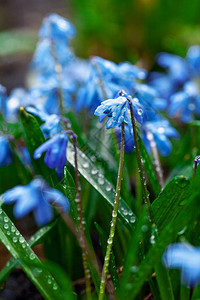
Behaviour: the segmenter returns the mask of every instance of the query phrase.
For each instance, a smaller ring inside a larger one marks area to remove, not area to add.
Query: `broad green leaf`
[[[188,202],[189,198],[191,194],[191,190],[190,181],[186,178],[183,176],[176,176],[169,182],[167,184],[164,189],[160,194],[158,198],[153,201],[152,205],[152,209],[155,221],[156,224],[159,231],[162,231],[170,221],[174,219],[176,216]]]
[[[51,224],[39,229],[30,239],[28,242],[29,246],[32,248],[37,244],[41,242],[41,241],[45,236],[54,226],[57,223],[58,219],[55,220],[55,221],[51,223]],[[18,265],[19,264],[18,260],[13,257],[7,262],[7,263],[0,273],[0,284],[6,280],[9,275]]]
[[[23,270],[29,278],[37,288],[45,299],[53,299],[51,300],[57,299],[57,295],[63,293],[57,283],[51,273],[47,270],[43,269],[42,263],[26,241],[6,214],[3,209],[0,208],[0,220],[1,224],[0,231],[0,240],[11,254],[18,262]],[[30,267],[30,263],[37,263],[38,267],[37,272],[34,268]],[[51,281],[51,284],[47,283]]]
[[[193,193],[190,195],[187,203],[175,218],[168,222],[165,227],[160,234],[155,244],[153,244],[135,273],[131,278],[131,285],[127,286],[126,291],[124,291],[124,297],[131,295],[131,299],[135,299],[135,298],[142,287],[145,281],[148,280],[152,273],[154,266],[160,261],[166,246],[175,241],[178,233],[186,226],[192,221],[198,219],[200,215],[200,206],[199,197],[200,193],[198,188],[199,184],[200,174],[197,174],[191,186]]]
[[[114,204],[115,196],[115,190],[113,186],[104,176],[87,156],[79,149],[78,150],[78,168],[81,175],[100,193],[106,201],[107,204],[113,208]],[[122,198],[120,198],[119,203],[119,208],[118,213],[119,217],[124,225],[130,230],[134,229],[133,228],[133,224],[135,223],[135,216],[132,211],[126,203]],[[74,154],[73,147],[71,143],[68,143],[67,156],[68,161],[74,166]]]
[[[147,152],[142,140],[138,133],[139,145],[141,154],[143,162],[143,165],[148,178],[150,184],[155,195],[157,197],[161,190],[161,188],[157,178],[151,159],[148,153]]]

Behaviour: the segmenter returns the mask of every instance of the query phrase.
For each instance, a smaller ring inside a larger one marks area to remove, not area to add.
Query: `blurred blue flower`
[[[168,100],[169,100],[170,96],[177,91],[177,87],[175,83],[174,85],[173,79],[172,79],[169,74],[160,73],[156,72],[153,72],[149,74],[148,82],[153,88],[157,90],[161,98]]]
[[[154,88],[147,85],[148,84],[135,83],[132,89],[134,94],[136,98],[138,98],[141,104],[144,108],[149,106],[157,110],[163,110],[166,108],[167,104],[167,102],[165,98],[162,98],[160,97],[158,92]]]
[[[195,112],[200,118],[200,96],[198,90],[198,89],[195,83],[191,81],[187,81],[189,82],[186,82],[183,88],[183,91],[178,92],[171,96],[170,101],[171,99],[171,103],[168,110],[168,115],[171,117],[178,115],[183,122],[187,123],[193,120],[193,116]]]
[[[10,165],[12,163],[12,159],[13,157],[11,147],[9,143],[8,138],[4,136],[0,136],[0,147],[1,151],[0,156],[0,167],[2,167]]]
[[[168,138],[175,138],[175,139],[179,138],[179,134],[178,133],[174,128],[170,126],[170,123],[166,120],[161,120],[163,119],[160,120],[144,122],[141,127],[142,133],[142,138],[145,146],[149,154],[150,152],[151,154],[151,141],[154,140],[157,148],[161,155],[163,156],[167,156],[170,154],[172,147],[171,143]]]
[[[132,104],[134,115],[136,119],[139,123],[142,123],[143,119],[143,117],[142,119],[143,113],[142,108],[137,98],[132,99],[130,95],[126,97],[124,92],[120,92],[123,96],[113,99],[109,99],[105,101],[103,101],[99,107],[95,110],[94,115],[98,116],[100,121],[101,122],[107,115],[108,119],[106,123],[106,129],[119,127],[123,122],[127,125],[128,125],[130,132],[132,127],[131,122],[129,115],[129,100],[132,101]]]
[[[42,39],[46,39],[44,38],[58,40],[59,42],[62,41],[68,43],[69,39],[75,37],[76,31],[74,26],[68,21],[64,18],[54,13],[52,13],[47,15],[44,19],[41,27],[39,31],[39,38]]]
[[[85,83],[79,90],[77,96],[75,109],[78,113],[83,108],[89,109],[92,114],[96,108],[100,105],[101,101],[105,100],[105,93],[107,99],[115,98],[118,91],[123,89],[130,93],[135,80],[140,79],[144,79],[147,72],[133,65],[128,62],[121,63],[117,65],[113,62],[104,59],[100,57],[92,57],[90,60],[90,74],[88,79]]]
[[[190,67],[190,69],[194,76],[200,76],[200,46],[196,45],[189,47],[186,57],[186,61],[187,60]]]
[[[65,134],[57,134],[37,148],[34,153],[34,159],[36,159],[40,158],[44,151],[46,154],[44,160],[47,166],[51,169],[57,168],[57,173],[60,178],[62,175],[63,170],[66,163],[66,154],[68,142],[68,136]]]
[[[20,107],[24,107],[32,104],[33,100],[24,88],[16,88],[12,90],[6,102],[4,115],[6,120],[9,122],[15,122],[18,120],[19,112]]]
[[[31,63],[31,67],[36,70],[43,72],[46,76],[51,76],[54,72],[55,74],[55,59],[52,52],[52,43],[54,43],[50,40],[45,39],[38,42],[37,47],[34,54],[33,59]],[[58,62],[62,67],[66,66],[74,57],[73,53],[71,51],[67,45],[64,42],[60,41],[60,42],[55,44],[54,47],[54,55],[55,55]]]
[[[188,64],[187,61],[183,58],[179,56],[162,52],[164,53],[159,53],[157,56],[157,60],[158,64],[164,68],[167,68],[169,73],[170,78],[171,77],[175,84],[179,85],[183,84],[188,80],[190,79],[190,69]]]
[[[26,186],[17,186],[5,192],[2,197],[5,204],[9,204],[16,203],[14,209],[14,216],[17,218],[21,218],[23,217],[32,211],[34,211],[35,218],[38,225],[44,225],[52,220],[53,216],[53,212],[52,208],[50,204],[54,203],[61,207],[64,212],[69,211],[69,202],[67,198],[59,191],[55,189],[50,188],[45,181],[41,178],[37,178],[33,180]]]
[[[198,247],[194,247],[188,244],[182,243],[178,243],[176,244],[172,244],[167,247],[163,256],[163,263],[166,268],[171,268],[180,269],[181,271],[181,280],[183,284],[189,287],[193,287],[200,282],[200,248]]]

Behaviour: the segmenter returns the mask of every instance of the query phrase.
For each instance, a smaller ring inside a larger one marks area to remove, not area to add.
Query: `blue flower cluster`
[[[198,247],[192,247],[191,245],[184,243],[179,243],[175,244],[172,244],[168,246],[163,256],[163,264],[168,268],[180,269],[181,271],[181,280],[183,284],[189,287],[194,287],[196,284],[200,283],[200,267],[199,269],[200,261],[200,248]]]
[[[63,211],[67,212],[69,209],[69,202],[67,198],[59,191],[55,189],[50,188],[45,181],[41,178],[37,178],[33,180],[26,186],[17,186],[7,191],[3,195],[3,200],[5,204],[9,204],[16,203],[14,209],[14,214],[16,218],[21,218],[25,216],[32,211],[34,211],[34,214],[37,224],[41,226],[47,224],[52,220],[53,216],[53,211],[51,205],[53,202],[60,207]]]
[[[150,84],[159,92],[160,96],[168,101],[168,113],[170,117],[179,117],[182,122],[187,123],[191,122],[196,114],[200,118],[200,94],[199,87],[197,83],[200,77],[200,46],[191,46],[188,51],[185,59],[181,57],[174,55],[166,53],[160,53],[157,57],[157,63],[162,67],[167,69],[167,73],[154,73],[150,74],[149,79]]]

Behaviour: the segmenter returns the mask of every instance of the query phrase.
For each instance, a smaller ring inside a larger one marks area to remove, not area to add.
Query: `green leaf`
[[[36,43],[36,36],[29,32],[29,33],[21,31],[5,31],[0,33],[0,46],[1,44],[0,51],[0,56],[6,56],[11,55],[22,52],[28,53],[32,53],[35,47]]]
[[[111,278],[115,288],[116,291],[119,285],[119,280],[117,272],[117,269],[115,261],[115,257],[113,251],[111,251],[109,267],[109,272],[111,276]],[[103,254],[104,258],[106,254],[107,242],[108,238],[104,230],[95,222],[95,226],[98,232],[100,240],[100,245],[102,249]]]
[[[163,230],[169,222],[175,218],[176,216],[188,202],[189,198],[191,194],[191,190],[190,181],[186,178],[183,176],[176,176],[169,182],[167,184],[164,189],[160,194],[158,198],[153,201],[152,205],[152,209],[155,221],[156,224],[159,232]]]
[[[18,262],[23,270],[29,278],[41,293],[45,299],[57,299],[57,294],[62,293],[57,283],[52,275],[46,270],[42,268],[43,264],[42,263],[33,251],[29,245],[3,210],[0,207],[0,220],[1,224],[0,231],[0,240],[11,254]],[[37,271],[29,265],[32,263],[37,263],[38,267]],[[51,284],[47,283],[51,280]]]
[[[57,223],[58,219],[55,220],[55,221],[51,223],[51,224],[39,229],[30,239],[28,242],[29,246],[32,248],[37,244],[41,242],[41,241],[45,236],[54,226]],[[0,273],[0,284],[2,284],[8,277],[11,272],[17,267],[19,263],[18,260],[13,257],[7,262],[7,263]]]
[[[155,173],[151,158],[147,152],[142,140],[140,137],[140,136],[138,133],[139,145],[141,154],[143,161],[143,165],[149,181],[153,191],[156,197],[160,193],[161,189],[160,185],[157,178],[156,173]]]
[[[70,173],[67,168],[66,166],[64,169],[64,174],[65,188],[65,192],[66,196],[70,201],[70,212],[75,223],[78,227],[79,222],[78,219],[78,214],[76,200],[75,202],[76,196],[76,186],[74,181]]]
[[[193,221],[198,219],[200,215],[199,188],[200,173],[199,171],[191,185],[191,189],[193,192],[190,196],[186,204],[175,218],[168,222],[165,227],[160,234],[155,244],[153,244],[135,273],[131,278],[132,285],[127,287],[125,292],[124,297],[131,295],[131,299],[135,299],[142,286],[146,280],[148,280],[152,273],[154,266],[160,261],[166,246],[175,241],[177,235],[182,229]]]
[[[22,108],[20,110],[20,119],[24,130],[25,136],[25,141],[31,158],[32,164],[36,173],[41,175],[48,181],[51,186],[56,186],[57,188],[62,190],[62,188],[59,182],[59,180],[55,170],[49,169],[44,162],[44,155],[43,155],[38,159],[34,160],[34,153],[37,148],[46,141],[41,130],[38,122],[34,116],[28,113]]]
[[[91,160],[79,149],[78,150],[78,169],[81,175],[100,193],[106,201],[107,204],[113,208],[114,204],[115,196],[115,190],[113,186],[95,166]],[[136,218],[132,211],[127,204],[122,198],[120,198],[119,203],[118,215],[122,222],[126,227],[129,231],[133,229],[133,225],[135,222],[135,218]],[[73,147],[71,143],[68,143],[67,156],[68,161],[74,166],[74,154]]]

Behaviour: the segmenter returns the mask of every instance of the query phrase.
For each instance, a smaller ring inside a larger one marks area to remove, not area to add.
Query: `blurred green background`
[[[86,58],[92,55],[98,55],[116,62],[124,61],[128,60],[134,63],[139,61],[140,65],[148,69],[152,68],[154,55],[161,51],[167,51],[184,56],[188,47],[194,44],[200,44],[200,0],[56,0],[45,0],[41,1],[37,0],[0,0],[0,82],[10,89],[19,85],[24,85],[25,78],[25,74],[34,51],[37,39],[37,33],[43,18],[48,13],[55,12],[69,19],[77,27],[77,36],[72,44],[75,48],[75,53],[79,56]]]

